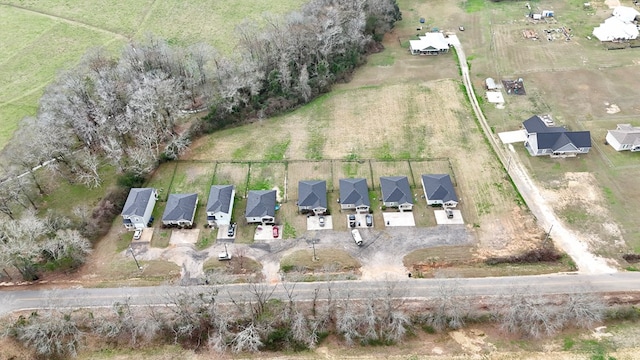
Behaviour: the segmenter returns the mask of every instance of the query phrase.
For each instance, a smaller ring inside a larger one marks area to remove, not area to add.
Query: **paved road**
[[[427,299],[436,292],[443,282],[458,283],[465,296],[485,296],[507,294],[515,287],[535,286],[536,293],[547,294],[561,294],[573,291],[581,291],[598,293],[613,292],[640,292],[640,273],[629,272],[625,273],[591,275],[579,274],[559,274],[531,276],[484,278],[426,279],[409,279],[387,283],[383,281],[344,281],[331,283],[333,299],[346,298],[355,299],[373,296],[382,297],[388,291],[389,283],[395,285],[394,297],[421,299]],[[183,291],[203,291],[209,289],[218,289],[218,301],[227,302],[232,298],[237,301],[251,298],[251,284],[236,284],[234,285],[179,287],[177,286],[105,288],[83,289],[39,290],[0,291],[0,315],[18,310],[58,307],[98,307],[109,306],[115,302],[130,298],[131,304],[146,305],[163,305],[168,303],[168,295]],[[295,300],[300,301],[313,300],[317,290],[321,292],[320,299],[326,298],[327,283],[295,283]],[[273,298],[287,299],[284,284],[258,284],[270,293],[273,288]],[[293,287],[294,283],[285,283],[289,287]]]
[[[448,42],[455,47],[458,57],[464,84],[472,106],[481,127],[502,164],[507,171],[531,211],[535,215],[540,226],[548,231],[552,228],[551,236],[556,244],[574,260],[580,272],[596,274],[613,273],[618,270],[607,264],[606,260],[591,253],[586,243],[580,240],[575,233],[566,227],[557,217],[552,207],[545,199],[516,154],[507,150],[492,133],[485,117],[479,105],[471,82],[465,53],[457,36],[451,35]]]

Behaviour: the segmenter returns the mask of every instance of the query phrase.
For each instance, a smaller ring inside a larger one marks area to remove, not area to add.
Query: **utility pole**
[[[552,224],[549,230],[546,234],[545,241],[544,239],[543,245],[546,246],[548,240],[550,235],[550,233],[553,228],[554,224]]]
[[[130,245],[129,250],[130,251],[135,262],[139,270],[142,271],[142,268],[139,263],[136,257],[135,256],[134,252],[132,247]]]

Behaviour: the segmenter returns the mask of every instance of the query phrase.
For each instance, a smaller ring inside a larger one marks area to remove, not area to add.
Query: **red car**
[[[277,226],[273,226],[273,236],[274,238],[278,238],[279,236],[279,228]]]

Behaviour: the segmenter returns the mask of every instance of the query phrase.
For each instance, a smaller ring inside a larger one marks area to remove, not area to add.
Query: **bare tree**
[[[588,291],[588,288],[585,287],[576,289],[575,291],[568,294],[563,305],[563,309],[561,313],[565,324],[569,324],[584,328],[589,328],[594,324],[602,321],[605,313],[606,305],[600,295]]]
[[[11,334],[19,341],[29,348],[33,349],[39,355],[48,357],[59,356],[76,356],[79,344],[84,336],[84,333],[78,325],[78,321],[72,312],[61,312],[57,310],[33,311],[30,316],[26,317],[22,316],[11,326]]]
[[[432,307],[427,319],[428,323],[436,329],[441,330],[448,329],[458,329],[464,325],[464,320],[468,313],[469,305],[467,298],[463,295],[463,290],[459,282],[452,280],[443,280],[438,283],[438,288],[436,293],[431,301]]]
[[[499,319],[502,329],[512,333],[517,333],[536,338],[545,335],[551,335],[562,329],[564,322],[561,315],[562,309],[531,287],[524,288],[515,286],[510,294],[505,295],[499,305]]]
[[[260,333],[258,329],[254,323],[250,322],[243,330],[236,334],[233,340],[232,345],[232,351],[236,353],[247,351],[250,352],[257,352],[263,345],[263,344],[260,338]]]

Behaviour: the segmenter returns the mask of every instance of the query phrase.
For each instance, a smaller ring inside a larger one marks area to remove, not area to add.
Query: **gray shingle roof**
[[[154,189],[152,188],[132,188],[128,196],[122,211],[122,215],[127,216],[144,216],[145,211],[147,207],[149,201],[153,193]]]
[[[578,131],[580,132],[544,133],[537,133],[538,149],[550,149],[554,151],[560,150],[561,148],[572,145],[577,148],[591,147],[591,139],[589,131]]]
[[[380,177],[380,181],[383,199],[383,202],[392,202],[402,204],[408,203],[413,204],[413,197],[410,188],[407,176],[393,176],[391,177]]]
[[[250,190],[248,194],[245,216],[248,217],[259,217],[270,216],[275,217],[276,195],[276,190]]]
[[[563,127],[557,127],[547,126],[539,116],[535,115],[530,118],[524,121],[523,125],[529,134],[538,133],[549,133],[566,132],[567,130]]]
[[[609,130],[608,132],[621,144],[636,145],[640,145],[640,127],[634,127],[629,124],[618,124],[616,130]]]
[[[356,206],[365,205],[370,207],[370,203],[368,193],[368,189],[366,179],[362,178],[352,178],[348,179],[339,179],[340,195],[340,204],[352,204]]]
[[[422,175],[422,179],[424,186],[426,195],[428,200],[440,200],[444,202],[452,201],[459,202],[453,186],[450,176],[447,174],[429,174],[427,175]]]
[[[170,194],[168,198],[165,210],[162,219],[164,221],[193,221],[195,210],[197,203],[197,193],[191,193],[189,194]]]
[[[322,180],[309,180],[307,181],[299,181],[298,195],[298,206],[302,206],[306,207],[315,208],[321,207],[327,209],[326,181]]]
[[[233,195],[234,185],[212,185],[210,189],[207,205],[207,212],[215,212],[230,213],[230,208],[231,198]]]

